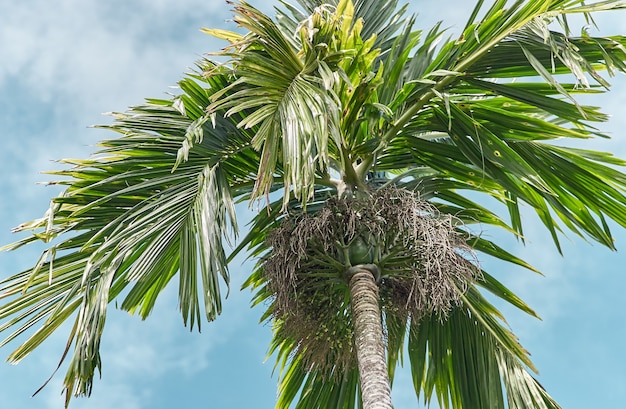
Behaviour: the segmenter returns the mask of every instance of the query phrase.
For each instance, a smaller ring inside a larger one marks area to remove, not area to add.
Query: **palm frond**
[[[235,21],[241,26],[249,30],[250,34],[234,45],[224,54],[236,61],[232,69],[236,80],[221,92],[214,96],[209,111],[225,109],[227,117],[249,109],[253,111],[237,124],[242,129],[257,128],[252,142],[255,149],[262,150],[253,199],[269,194],[278,164],[282,165],[285,201],[289,200],[292,188],[295,196],[305,202],[312,195],[316,177],[328,175],[329,151],[336,151],[340,145],[339,128],[339,105],[331,88],[335,81],[326,64],[321,61],[309,37],[315,35],[318,28],[302,26],[293,35],[299,34],[301,49],[296,49],[291,41],[271,19],[249,5],[243,3],[235,8],[236,16]],[[317,20],[313,19],[310,23],[315,25]]]
[[[604,216],[623,224],[624,204],[622,199],[625,187],[623,175],[612,167],[625,164],[607,156],[583,157],[574,151],[549,144],[552,140],[565,138],[586,139],[604,135],[590,124],[608,119],[597,108],[579,105],[574,98],[575,94],[602,92],[602,88],[590,85],[587,74],[603,88],[609,84],[597,73],[602,70],[612,73],[624,69],[624,37],[595,38],[587,37],[574,38],[551,30],[548,26],[549,19],[570,14],[624,8],[624,4],[601,2],[583,7],[578,2],[552,1],[548,2],[517,2],[504,9],[504,2],[496,2],[480,21],[470,22],[460,38],[447,41],[435,57],[419,49],[415,53],[431,63],[423,76],[409,81],[398,91],[393,104],[397,116],[382,138],[387,147],[377,158],[377,168],[425,166],[437,172],[440,178],[464,181],[469,189],[487,193],[508,207],[512,228],[523,238],[523,231],[519,213],[520,201],[534,207],[559,248],[559,234],[563,226],[578,235],[589,237],[611,248],[613,244]],[[573,74],[578,84],[562,84],[556,80],[560,74]],[[535,76],[545,81],[508,82],[504,80]],[[447,137],[432,142],[423,137],[434,131]],[[553,172],[556,163],[561,170]],[[446,190],[432,187],[433,191]]]
[[[468,407],[483,407],[500,408],[511,407],[533,409],[553,409],[559,407],[527,370],[532,367],[527,352],[520,346],[515,336],[501,325],[495,317],[501,318],[498,311],[474,290],[470,290],[464,299],[464,306],[455,311],[444,323],[436,318],[422,320],[412,324],[409,332],[408,353],[415,389],[419,396],[423,390],[424,399],[427,404],[435,397],[441,408]],[[502,385],[507,393],[503,394]]]
[[[6,247],[11,250],[37,239],[53,243],[35,267],[3,280],[0,289],[0,298],[8,301],[0,309],[0,318],[12,317],[0,329],[16,328],[1,344],[6,344],[38,324],[38,328],[9,357],[10,362],[18,362],[39,345],[66,320],[75,315],[75,324],[69,336],[68,347],[74,347],[65,381],[67,396],[90,394],[95,371],[100,369],[99,343],[104,326],[109,302],[125,293],[121,308],[145,317],[150,314],[158,296],[175,274],[179,274],[179,300],[184,323],[199,328],[201,311],[211,321],[221,312],[221,280],[228,285],[228,271],[225,251],[226,241],[237,229],[232,191],[253,184],[258,155],[252,148],[252,135],[237,129],[236,124],[242,116],[226,119],[222,116],[211,118],[205,112],[211,93],[224,88],[226,76],[214,76],[206,80],[195,74],[179,83],[184,94],[169,100],[149,100],[143,105],[115,115],[115,123],[106,127],[122,134],[120,138],[102,142],[100,152],[89,160],[65,160],[72,168],[52,173],[63,178],[57,183],[66,186],[64,193],[55,199],[45,217],[18,227],[16,231],[33,231],[32,235]]]
[[[290,407],[301,409],[331,408],[346,409],[353,409],[362,405],[359,390],[359,375],[357,369],[348,370],[340,374],[329,374],[317,371],[313,368],[306,367],[299,358],[289,359],[289,355],[294,348],[287,340],[279,344],[272,344],[270,348],[271,353],[276,352],[278,359],[277,366],[280,370],[281,382],[279,386],[279,397],[275,408],[280,409],[286,409]]]

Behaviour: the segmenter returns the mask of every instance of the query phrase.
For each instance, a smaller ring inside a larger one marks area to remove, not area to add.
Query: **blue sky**
[[[200,27],[228,28],[229,8],[222,0],[111,0],[104,2],[93,0],[28,0],[0,3],[0,176],[0,244],[17,239],[8,231],[18,224],[42,215],[56,189],[35,184],[49,179],[39,172],[57,167],[51,160],[89,155],[95,142],[110,135],[87,126],[109,121],[101,112],[119,111],[141,102],[144,97],[162,97],[202,53],[217,50],[222,44],[199,32]],[[615,226],[618,253],[572,238],[564,240],[564,257],[560,257],[533,215],[527,214],[529,244],[525,247],[494,230],[484,232],[546,273],[544,277],[504,264],[483,259],[484,267],[503,281],[538,311],[544,321],[536,320],[504,307],[511,326],[520,337],[540,371],[539,380],[564,408],[621,407],[626,399],[626,327],[626,315],[621,303],[626,285],[625,265],[626,233]],[[198,334],[184,328],[177,309],[175,287],[165,293],[147,322],[114,309],[110,313],[103,342],[103,378],[96,381],[91,399],[74,399],[71,408],[161,409],[176,407],[201,408],[270,408],[274,406],[276,379],[271,377],[273,362],[263,363],[270,335],[268,325],[257,325],[261,310],[249,310],[249,293],[232,291],[221,317]],[[35,353],[16,366],[0,365],[0,406],[16,409],[62,408],[61,389],[63,369],[37,397],[29,397],[52,373],[62,352],[68,328],[64,327]],[[613,78],[614,90],[603,98],[584,101],[601,107],[614,118],[604,127],[615,139],[588,143],[584,147],[611,151],[626,158],[626,116],[626,81],[623,77]],[[441,18],[458,33],[472,4],[461,0],[443,2],[411,1],[412,8],[420,11],[419,27],[428,28]],[[1,278],[33,265],[41,248],[34,247],[0,255]],[[394,391],[396,408],[418,407],[406,372],[401,372]],[[603,34],[626,34],[626,11],[597,17]],[[231,270],[235,291],[249,272],[249,266],[236,261]],[[276,2],[256,1],[251,3],[267,11]],[[11,345],[0,352],[3,359],[11,350]]]

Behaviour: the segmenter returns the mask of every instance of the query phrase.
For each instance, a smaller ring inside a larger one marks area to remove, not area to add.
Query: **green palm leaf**
[[[55,174],[71,178],[57,182],[68,186],[64,194],[55,199],[47,217],[21,226],[17,230],[44,230],[7,248],[16,248],[37,238],[51,241],[69,231],[76,232],[53,246],[36,267],[4,280],[0,292],[4,298],[23,293],[0,308],[0,317],[16,316],[3,325],[2,329],[18,328],[2,342],[7,343],[37,323],[42,325],[8,358],[16,363],[39,345],[65,320],[77,312],[75,324],[68,343],[75,345],[66,380],[68,399],[71,394],[89,394],[95,370],[100,368],[99,345],[109,303],[132,283],[121,304],[122,308],[145,317],[149,315],[159,294],[178,272],[180,279],[179,299],[185,325],[200,326],[200,311],[204,310],[207,319],[212,320],[221,312],[220,277],[229,282],[224,241],[230,229],[237,231],[231,187],[250,185],[254,174],[245,170],[250,163],[257,163],[258,155],[252,151],[250,135],[238,131],[237,137],[226,137],[236,126],[232,119],[216,119],[215,127],[203,117],[210,93],[222,89],[224,78],[214,77],[202,89],[191,78],[180,83],[187,94],[169,101],[152,100],[123,114],[116,114],[117,122],[109,128],[124,134],[121,138],[103,142],[99,156],[83,161],[67,160],[75,167]]]

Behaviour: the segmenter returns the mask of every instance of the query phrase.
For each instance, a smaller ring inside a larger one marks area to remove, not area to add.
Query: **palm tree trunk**
[[[356,271],[351,277],[349,281],[351,305],[354,322],[354,340],[360,377],[360,385],[364,409],[392,409],[390,386],[384,345],[378,289],[372,272],[363,268]]]

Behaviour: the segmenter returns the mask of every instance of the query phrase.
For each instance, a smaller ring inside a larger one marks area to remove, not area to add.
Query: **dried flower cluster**
[[[385,315],[392,314],[417,320],[427,314],[436,314],[444,319],[450,310],[459,304],[461,294],[480,274],[473,252],[466,242],[460,221],[448,215],[440,214],[434,206],[417,198],[414,192],[396,188],[385,188],[363,197],[345,199],[331,198],[318,212],[287,217],[268,237],[268,245],[273,249],[263,264],[263,272],[269,289],[274,295],[272,311],[278,330],[284,338],[294,342],[310,368],[318,367],[339,370],[355,365],[352,341],[352,328],[348,289],[344,274],[350,266],[366,262],[376,264],[382,273],[379,282],[382,310]]]

